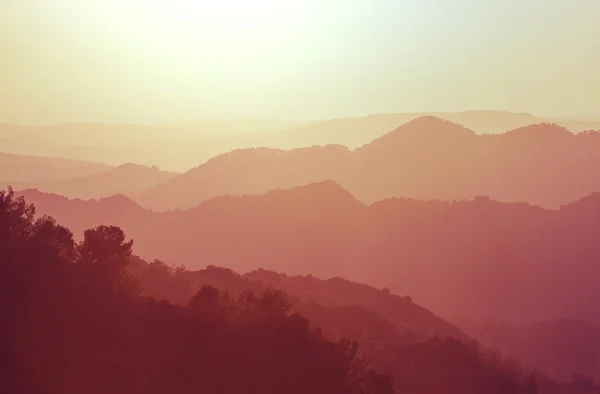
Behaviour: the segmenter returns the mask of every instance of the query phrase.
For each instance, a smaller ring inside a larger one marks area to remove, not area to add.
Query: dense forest
[[[375,312],[364,306],[320,304],[314,299],[309,302],[223,269],[209,268],[210,275],[172,268],[158,260],[149,264],[132,255],[132,243],[118,227],[104,225],[86,230],[81,242],[75,242],[71,231],[47,216],[36,217],[35,208],[9,190],[0,193],[0,358],[3,391],[13,393],[292,393],[457,393],[571,393],[570,385],[556,384],[534,371],[528,372],[479,347],[467,337],[456,339],[408,329],[399,330],[381,315],[385,309]],[[585,393],[598,391],[590,382],[579,382]],[[351,330],[362,325],[367,328],[380,324],[367,335],[365,330]],[[382,291],[387,296],[409,301]]]

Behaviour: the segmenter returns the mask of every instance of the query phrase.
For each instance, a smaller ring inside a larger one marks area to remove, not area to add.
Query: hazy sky
[[[72,121],[155,122],[188,120],[210,116],[263,117],[287,119],[313,119],[360,115],[379,112],[452,111],[472,109],[497,109],[523,111],[544,115],[600,115],[600,0],[214,0],[0,0],[0,121],[31,123],[51,123]]]

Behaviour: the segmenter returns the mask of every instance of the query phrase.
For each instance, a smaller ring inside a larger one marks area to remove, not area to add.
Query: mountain
[[[436,392],[423,390],[433,374],[443,381],[447,375],[440,372],[459,367],[453,374],[461,377],[462,384],[470,384],[474,370],[467,372],[471,368],[478,369],[485,358],[495,360],[495,368],[514,374],[520,374],[534,367],[544,372],[556,372],[551,369],[545,370],[553,361],[561,363],[563,367],[577,375],[595,369],[589,358],[599,355],[593,336],[583,334],[586,330],[578,329],[554,330],[554,335],[545,335],[543,340],[523,338],[522,346],[526,349],[546,349],[544,353],[551,362],[543,364],[530,364],[520,371],[518,365],[531,358],[517,356],[515,364],[514,354],[496,346],[490,348],[495,351],[478,348],[479,357],[474,357],[467,367],[465,360],[472,357],[473,340],[452,325],[411,301],[409,296],[401,297],[393,294],[387,289],[380,290],[340,278],[323,280],[310,276],[290,276],[260,269],[242,276],[228,269],[211,266],[198,271],[174,269],[159,261],[148,263],[136,258],[131,263],[130,272],[141,280],[144,293],[158,299],[166,299],[183,304],[203,286],[213,286],[240,295],[247,291],[259,294],[268,289],[283,291],[291,301],[293,310],[308,318],[311,323],[321,328],[327,333],[346,337],[359,342],[360,348],[371,360],[373,365],[377,365],[385,370],[390,363],[394,364],[401,391],[407,384],[414,385],[415,392]],[[500,338],[506,338],[513,335],[512,328],[505,325],[495,327],[494,335]],[[497,351],[510,357],[505,365],[497,360]],[[445,392],[454,390],[456,382],[444,381],[447,386]],[[572,375],[563,375],[554,378],[570,383]],[[588,353],[580,351],[588,339],[590,347]],[[579,349],[569,350],[570,343],[580,344]],[[565,384],[565,390],[560,392],[572,393],[570,386],[574,384]],[[486,347],[488,338],[482,337]],[[545,388],[544,393],[555,393]],[[451,339],[459,339],[459,344]],[[424,373],[426,369],[430,375]]]
[[[53,181],[48,181],[32,182],[26,185],[27,188],[35,188],[41,191],[62,195],[73,198],[90,199],[113,196],[111,195],[120,194],[134,197],[146,190],[169,180],[177,174],[165,171],[162,171],[156,167],[149,167],[128,163],[105,171],[86,176]]]
[[[79,160],[91,160],[108,163],[116,166],[125,163],[135,163],[149,165],[156,165],[174,170],[183,170],[195,166],[213,156],[238,148],[253,146],[258,146],[274,132],[296,126],[302,123],[255,119],[228,120],[224,119],[204,119],[191,122],[150,125],[133,124],[78,123],[42,126],[7,124],[0,123],[0,140],[4,150],[11,153],[61,157]]]
[[[480,195],[507,202],[527,202],[549,208],[556,208],[596,191],[600,191],[600,182],[594,170],[600,166],[600,132],[572,133],[562,127],[551,124],[530,125],[497,135],[478,135],[463,126],[435,117],[428,116],[415,119],[353,151],[337,144],[289,150],[262,148],[238,150],[218,156],[142,194],[138,200],[143,206],[158,210],[191,208],[204,200],[221,195],[239,195],[264,193],[275,188],[286,188],[333,179],[363,202],[370,203],[387,198],[398,197],[449,200],[471,199]]]
[[[370,366],[382,372],[393,370],[396,392],[401,393],[409,389],[415,394],[476,392],[497,393],[569,393],[561,384],[551,381],[540,373],[532,374],[519,368],[518,364],[504,362],[497,354],[479,346],[454,327],[423,308],[411,302],[409,297],[399,297],[386,290],[379,290],[339,278],[320,280],[310,276],[291,276],[260,270],[244,275],[240,275],[228,269],[211,266],[199,271],[189,271],[182,268],[174,268],[156,260],[149,264],[135,257],[128,268],[142,283],[143,293],[159,300],[171,300],[180,303],[200,289],[202,294],[206,286],[213,286],[231,294],[227,299],[252,299],[251,294],[260,294],[266,291],[283,291],[291,305],[291,310],[307,318],[313,326],[327,337],[336,338],[344,337],[357,342],[359,354],[368,358]],[[588,385],[586,393],[594,392],[594,385]],[[534,387],[543,387],[543,391],[536,391]]]
[[[127,272],[132,256],[132,244],[118,227],[106,226],[88,230],[82,243],[76,245],[69,230],[49,218],[34,218],[30,209],[11,192],[0,192],[0,314],[2,318],[0,328],[0,377],[3,393],[134,393],[144,394],[216,392],[227,394],[239,393],[342,394],[372,393],[394,394],[394,387],[388,370],[380,373],[368,365],[355,342],[347,339],[330,337],[292,309],[285,294],[271,290],[260,293],[245,293],[237,297],[211,286],[205,286],[195,292],[186,305],[177,305],[141,295],[138,281]],[[498,371],[507,382],[519,381]]]
[[[234,150],[255,147],[266,147],[278,149],[293,149],[318,145],[343,145],[354,149],[366,144],[403,124],[423,116],[435,116],[464,126],[480,134],[495,134],[537,123],[552,122],[578,133],[587,130],[600,130],[600,122],[592,119],[547,119],[529,114],[498,111],[467,111],[463,112],[400,113],[376,114],[367,116],[307,122],[291,122],[262,119],[202,119],[190,122],[151,125],[86,123],[45,126],[29,126],[10,124],[0,124],[0,141],[3,151],[17,154],[60,157],[81,160],[90,160],[118,165],[130,162],[148,165],[154,165],[173,171],[185,171],[199,165],[212,157]]]
[[[0,353],[2,382],[9,392],[30,392],[93,393],[116,392],[162,393],[166,392],[281,393],[399,393],[430,394],[434,393],[549,394],[567,393],[565,385],[553,382],[540,374],[524,371],[477,345],[445,336],[447,331],[464,336],[458,330],[408,299],[341,279],[319,281],[312,278],[291,278],[262,270],[252,275],[256,280],[267,277],[301,290],[302,295],[323,295],[332,300],[350,298],[343,306],[327,306],[288,295],[269,285],[249,280],[229,270],[212,267],[194,272],[168,266],[157,260],[149,264],[132,255],[132,244],[119,227],[103,226],[87,230],[83,241],[76,245],[70,231],[50,218],[34,218],[22,199],[15,199],[12,192],[0,192],[0,255],[0,311],[10,324],[1,327],[0,340],[9,351]],[[393,321],[365,307],[349,304],[362,295],[361,302],[378,308]],[[598,388],[583,379],[576,383],[587,389],[581,393],[592,393]],[[188,290],[187,301],[179,298],[182,289]],[[110,201],[126,205],[124,198]]]
[[[204,164],[172,179],[142,194],[138,200],[142,205],[160,210],[192,207],[202,201],[216,196],[227,195],[261,194],[277,188],[289,188],[332,179],[347,166],[350,151],[343,146],[329,145],[324,147],[302,148],[286,151],[268,148],[255,148],[243,150],[237,150],[212,158]]]
[[[38,214],[51,216],[69,226],[76,238],[81,239],[85,230],[106,223],[126,223],[125,227],[135,227],[134,232],[138,234],[143,231],[144,226],[151,223],[153,214],[138,205],[130,199],[122,195],[116,195],[95,200],[69,199],[63,196],[41,192],[35,189],[17,191],[18,195],[23,196],[29,203],[34,203]]]
[[[0,176],[1,188],[11,183],[25,184],[31,182],[43,180],[62,180],[74,177],[83,177],[109,170],[112,168],[106,164],[84,161],[70,160],[66,159],[47,157],[18,155],[0,152]]]
[[[247,273],[244,277],[251,281],[259,282],[280,290],[290,295],[298,297],[305,302],[312,302],[335,308],[353,305],[373,311],[387,320],[408,329],[421,333],[425,336],[438,336],[444,338],[452,337],[468,343],[472,340],[458,329],[424,308],[414,304],[409,296],[400,297],[391,293],[387,290],[381,290],[362,284],[336,277],[325,280],[316,278],[311,275],[305,276],[290,276],[260,269]]]
[[[376,114],[363,117],[337,119],[313,123],[292,128],[273,135],[273,137],[281,138],[283,148],[291,148],[301,146],[339,144],[354,148],[367,144],[371,141],[382,136],[401,125],[423,117],[434,117],[460,124],[481,134],[497,134],[515,128],[539,122],[542,120],[529,114],[522,114],[498,111],[467,111],[454,113],[409,113],[387,114]]]
[[[600,275],[600,247],[595,236],[600,230],[600,194],[595,194],[556,210],[545,209],[524,203],[502,203],[483,197],[461,202],[423,201],[408,199],[389,199],[366,206],[334,182],[326,182],[253,196],[228,196],[213,198],[189,210],[168,212],[149,212],[123,196],[91,201],[71,200],[34,191],[21,192],[44,213],[51,214],[79,235],[84,229],[101,224],[115,224],[123,228],[136,241],[136,249],[143,258],[156,258],[194,268],[212,264],[230,268],[242,273],[261,268],[293,275],[313,275],[320,278],[343,277],[380,288],[387,287],[399,294],[410,294],[414,301],[442,316],[462,316],[479,320],[495,319],[515,324],[523,324],[558,318],[573,318],[600,324],[597,306],[600,301],[600,293],[595,279]]]
[[[147,263],[140,259],[135,259],[129,271],[142,279],[144,293],[157,298],[165,298],[175,302],[184,304],[203,286],[210,285],[239,295],[248,290],[258,294],[268,289],[275,289],[288,295],[294,301],[294,308],[323,328],[328,327],[346,337],[351,324],[340,326],[343,319],[354,319],[358,322],[361,316],[366,317],[360,324],[363,329],[369,331],[370,335],[352,339],[373,342],[389,341],[393,343],[399,343],[407,339],[407,334],[410,330],[414,338],[409,341],[425,340],[436,336],[442,338],[454,338],[469,345],[473,340],[453,325],[445,321],[426,309],[412,302],[408,296],[402,297],[392,294],[387,290],[379,290],[363,284],[349,281],[339,277],[326,280],[319,279],[312,276],[290,276],[260,269],[241,275],[229,269],[211,266],[195,271],[180,271],[178,283],[174,281],[172,269],[160,262]],[[330,313],[338,313],[338,317],[332,320],[326,316]],[[359,336],[360,328],[354,331]]]
[[[479,323],[464,320],[457,320],[457,324],[468,333],[479,340],[484,346],[498,350],[503,354],[516,359],[523,364],[539,368],[554,378],[563,381],[570,381],[576,374],[582,374],[593,378],[596,382],[600,382],[600,327],[583,321],[571,319],[557,319],[529,324],[522,326],[514,326],[498,323]]]
[[[317,145],[339,144],[354,148],[362,146],[394,129],[399,125],[412,121],[421,117],[435,117],[459,124],[473,130],[479,134],[497,134],[529,125],[546,122],[556,123],[577,133],[588,130],[600,130],[600,121],[592,119],[588,120],[561,118],[548,119],[543,117],[539,117],[526,113],[519,113],[499,111],[471,110],[473,111],[451,112],[406,113],[392,113],[374,114],[366,116],[317,121],[292,127],[269,135],[269,140],[261,141],[266,146],[287,149]]]

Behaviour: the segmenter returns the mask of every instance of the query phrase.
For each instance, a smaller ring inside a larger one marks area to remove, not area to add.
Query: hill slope
[[[105,164],[90,162],[47,157],[17,155],[0,152],[0,182],[8,184],[26,184],[30,182],[44,180],[62,180],[74,177],[87,176],[109,170],[112,168]],[[5,187],[3,183],[0,187]]]
[[[62,157],[80,160],[91,160],[118,165],[129,162],[157,166],[173,171],[184,171],[199,165],[210,158],[233,150],[254,147],[266,147],[282,149],[292,149],[317,145],[340,144],[353,148],[361,146],[402,124],[422,116],[435,116],[463,125],[480,133],[494,134],[548,120],[528,114],[497,111],[467,111],[454,113],[406,113],[376,114],[367,116],[299,123],[256,119],[201,119],[194,122],[151,125],[84,123],[47,126],[27,126],[11,124],[0,124],[0,142],[3,151],[17,154]],[[581,119],[554,119],[550,120],[576,132],[600,128],[600,122]]]
[[[177,174],[165,171],[162,171],[155,167],[149,167],[127,163],[105,171],[86,176],[54,181],[48,181],[32,182],[26,186],[29,188],[35,188],[41,191],[62,195],[72,198],[91,199],[111,196],[118,194],[134,197],[147,190],[173,178]]]
[[[464,342],[470,339],[455,327],[416,304],[408,297],[394,296],[388,289],[380,290],[339,278],[320,280],[310,276],[290,276],[259,270],[240,276],[228,270],[209,267],[205,270],[192,272],[181,269],[171,269],[159,261],[148,264],[137,259],[130,264],[130,273],[141,277],[144,291],[149,295],[161,298],[165,297],[182,304],[202,286],[208,284],[240,294],[247,289],[259,293],[268,287],[283,289],[291,295],[295,310],[331,334],[340,334],[360,341],[362,351],[371,357],[376,368],[387,371],[393,365],[401,391],[410,388],[411,392],[427,394],[437,392],[462,393],[466,392],[507,393],[536,393],[535,386],[544,388],[543,393],[570,393],[578,386],[581,393],[590,393],[598,389],[583,379],[568,385],[557,385],[540,377],[528,376],[512,364],[505,364],[494,354]],[[34,298],[21,290],[24,278],[29,278],[55,296],[64,297],[66,293],[56,290],[59,283],[89,290],[77,293],[96,299],[107,290],[113,291],[113,286],[87,286],[91,281],[73,281],[69,271],[91,274],[90,279],[114,278],[97,274],[106,271],[89,269],[94,260],[81,264],[67,261],[71,258],[87,259],[89,250],[98,246],[115,247],[113,232],[106,244],[98,243],[96,238],[86,236],[88,247],[83,257],[73,254],[69,232],[54,228],[54,221],[45,221],[41,227],[19,211],[18,204],[9,204],[9,210],[4,209],[3,232],[9,237],[0,246],[8,250],[9,259],[14,259],[18,250],[31,264],[0,263],[4,271],[10,275],[21,269],[18,282],[0,275],[6,282],[4,288],[30,300],[40,307],[49,324],[27,325],[27,327],[43,327],[46,334],[35,338],[49,339],[53,333],[63,333],[65,329],[56,329],[56,313],[48,309],[48,297],[43,294]],[[104,216],[112,210],[124,209],[144,217],[172,215],[144,211],[124,197],[87,202],[33,192],[28,192],[51,205],[63,205],[63,215],[81,215],[85,206],[94,214]],[[331,202],[337,201],[347,209],[358,204],[347,193],[330,183],[288,191],[270,193],[275,209],[315,203],[309,199],[321,188],[330,196],[320,206],[332,210]],[[70,296],[54,305],[61,307],[79,305],[83,307],[75,315],[100,320],[97,310],[81,304],[82,298]],[[239,310],[231,301],[245,305],[254,299],[246,294],[240,298],[224,296],[225,310],[233,311],[236,317]],[[549,338],[558,343],[573,339],[562,335],[573,335],[573,330],[551,330]],[[260,207],[261,195],[246,200],[242,198],[224,199],[228,201],[243,202],[243,206]],[[213,293],[204,291],[190,305],[206,305],[206,301],[214,300]],[[20,220],[30,223],[31,231],[11,231],[10,225]],[[575,352],[575,367],[589,363],[590,359]],[[26,329],[12,331],[22,338],[36,333]],[[165,311],[169,303],[146,300]],[[30,242],[14,242],[15,237],[36,237]],[[432,283],[433,288],[444,296],[450,295],[436,283]],[[127,289],[123,295],[135,289],[127,279],[123,284]],[[554,347],[548,347],[550,357],[561,356]],[[274,304],[267,299],[266,308],[272,310],[282,303]],[[81,339],[82,331],[74,328],[71,335]],[[56,257],[40,258],[43,252],[56,253]],[[569,213],[582,212],[580,207],[570,206]],[[113,256],[130,256],[117,245],[120,251]],[[579,339],[592,338],[579,329]],[[519,300],[519,307],[530,300],[525,297]],[[153,218],[145,227],[153,227],[157,223]],[[206,311],[213,314],[224,309],[214,308]],[[69,317],[64,320],[68,328],[73,320]],[[134,302],[135,310],[140,313],[140,303]],[[94,347],[94,355],[106,353]],[[152,328],[161,323],[153,318]],[[104,247],[97,250],[103,255],[107,253]],[[590,207],[591,196],[583,207]],[[594,353],[592,341],[587,348]],[[36,314],[19,314],[29,318]],[[424,211],[410,209],[419,215]],[[6,306],[15,305],[13,298]],[[554,286],[554,292],[564,291]],[[122,297],[128,303],[132,298]],[[309,203],[302,202],[308,196]],[[4,203],[6,194],[1,194]],[[116,266],[111,258],[111,267]],[[441,340],[431,336],[442,336]]]
[[[477,339],[485,346],[496,349],[506,355],[514,358],[526,365],[538,367],[552,377],[564,381],[570,381],[575,374],[583,374],[593,378],[596,382],[600,382],[600,327],[582,321],[569,319],[556,319],[547,321],[534,323],[523,326],[513,326],[496,323],[476,323],[465,321],[457,322],[464,330]]]
[[[338,145],[297,149],[286,151],[266,148],[238,150],[216,157],[142,194],[138,200],[142,205],[158,210],[192,207],[204,200],[220,195],[236,195],[264,193],[275,188],[287,188],[325,180],[333,180],[352,192],[361,201],[368,203],[391,197],[405,197],[423,199],[461,200],[483,195],[505,202],[527,202],[552,208],[556,208],[593,192],[600,191],[600,182],[593,169],[600,167],[600,132],[573,134],[558,125],[544,124],[523,127],[500,135],[478,135],[465,127],[434,117],[419,117],[353,151]]]
[[[260,268],[291,274],[311,274],[323,278],[341,276],[379,287],[388,287],[401,294],[410,294],[416,302],[444,316],[464,316],[475,319],[495,319],[518,324],[564,317],[600,323],[597,307],[600,295],[595,279],[599,274],[600,247],[595,236],[600,230],[600,195],[593,195],[557,210],[547,210],[525,204],[500,203],[485,198],[453,203],[404,199],[392,199],[365,206],[332,181],[302,187],[275,191],[259,196],[220,197],[209,200],[190,210],[160,213],[147,211],[124,197],[87,202],[70,200],[37,192],[22,192],[44,213],[51,214],[79,234],[86,228],[102,223],[119,225],[136,240],[136,247],[141,256],[196,267],[213,264],[245,272]]]

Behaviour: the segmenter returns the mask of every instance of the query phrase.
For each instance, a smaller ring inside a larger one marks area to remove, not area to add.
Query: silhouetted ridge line
[[[600,138],[591,133],[583,133],[575,137],[562,127],[544,123],[516,129],[506,134],[496,135],[477,135],[473,131],[458,124],[433,116],[423,116],[412,120],[376,139],[353,150],[333,145],[287,150],[264,148],[238,150],[218,156],[206,163],[148,190],[140,195],[138,201],[144,206],[159,210],[178,208],[185,209],[218,195],[262,194],[274,189],[284,189],[332,179],[366,204],[392,197],[404,197],[425,200],[455,200],[470,199],[476,196],[488,196],[495,200],[510,202],[527,202],[549,208],[557,208],[600,189],[600,180],[592,169],[600,167]]]
[[[572,137],[576,135],[570,131],[565,127],[552,123],[541,123],[537,124],[534,124],[507,131],[504,135],[508,137],[534,138],[538,138],[542,140],[555,137],[561,137],[565,138]]]
[[[299,276],[292,276],[271,271],[260,269],[245,274],[244,278],[272,286],[289,294],[297,296],[306,301],[315,301],[331,307],[342,307],[346,305],[354,305],[370,309],[394,323],[404,325],[427,336],[451,337],[468,344],[472,340],[459,329],[440,318],[429,310],[412,302],[409,296],[402,297],[388,292],[376,289],[368,285],[348,280],[339,276],[326,279],[315,278],[311,275]]]
[[[561,210],[577,210],[588,214],[597,210],[600,212],[600,192],[595,192],[581,198],[576,201],[565,204],[559,208]]]
[[[100,204],[115,207],[120,209],[135,210],[146,210],[137,203],[130,198],[122,194],[118,194],[107,197],[103,197],[92,201],[96,201]]]
[[[275,189],[270,191],[264,195],[264,198],[275,197],[280,198],[284,198],[291,195],[295,195],[295,197],[303,199],[308,202],[308,201],[319,204],[328,203],[336,204],[349,203],[359,206],[366,206],[359,201],[346,189],[340,186],[337,182],[330,180],[320,182],[312,183],[306,185],[294,187],[286,189]]]
[[[600,377],[600,327],[581,320],[563,318],[540,321],[525,325],[515,326],[503,323],[489,322],[472,322],[462,318],[457,324],[470,335],[478,339],[483,346],[500,351],[504,356],[519,360],[522,365],[537,368],[555,379],[567,382],[575,380],[584,380],[580,378],[586,376],[597,381]],[[578,375],[582,375],[577,379],[573,379]]]
[[[72,201],[80,203],[84,203],[99,204],[108,206],[142,210],[150,212],[150,211],[144,208],[127,196],[120,194],[116,194],[111,196],[94,199],[68,198],[69,197],[53,193],[44,192],[37,189],[26,189],[17,192],[18,195],[22,195],[27,199],[36,200],[36,201],[40,199],[50,201],[63,201],[65,202]]]
[[[433,116],[422,116],[400,126],[394,130],[374,140],[365,146],[374,145],[378,146],[387,145],[392,145],[398,142],[402,142],[406,138],[417,139],[442,138],[445,140],[450,140],[458,138],[467,138],[476,136],[475,132],[461,125]]]

